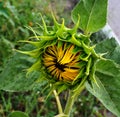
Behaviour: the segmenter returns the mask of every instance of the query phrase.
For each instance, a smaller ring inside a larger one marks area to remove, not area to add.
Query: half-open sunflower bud
[[[57,44],[52,46],[47,47],[43,55],[43,63],[46,68],[51,75],[59,80],[69,81],[73,81],[79,73],[80,71],[80,64],[79,66],[80,58],[80,52],[78,52],[74,53],[73,51],[75,47],[75,45],[71,44],[63,43],[59,48]]]
[[[67,86],[68,87],[74,87],[79,86],[81,82],[85,82],[87,80],[91,81],[92,80],[96,81],[95,80],[94,75],[95,70],[94,69],[96,60],[100,58],[100,56],[95,53],[94,48],[96,46],[90,46],[90,42],[89,37],[77,32],[77,28],[79,27],[79,19],[78,22],[73,29],[71,29],[64,26],[64,19],[61,25],[56,21],[54,17],[53,16],[54,22],[54,26],[48,29],[42,17],[43,25],[43,30],[44,28],[42,35],[40,35],[35,31],[31,28],[35,35],[35,36],[31,38],[37,38],[37,40],[35,41],[24,41],[22,42],[27,42],[37,47],[35,48],[37,49],[30,51],[19,51],[22,53],[27,54],[35,58],[37,58],[37,61],[28,69],[28,73],[34,70],[37,70],[44,74],[44,78],[45,76],[50,82],[54,84],[59,83]]]

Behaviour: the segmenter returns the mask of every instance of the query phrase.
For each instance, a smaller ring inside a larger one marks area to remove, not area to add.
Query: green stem
[[[69,116],[67,117],[69,117],[70,113],[71,110],[75,100],[75,98],[73,98],[73,94],[72,91],[69,91],[69,96],[65,107],[64,114],[67,115]]]
[[[62,108],[59,97],[56,91],[57,90],[53,90],[53,92],[55,96],[58,108],[59,114],[62,114],[63,112]]]
[[[70,115],[71,110],[74,103],[76,99],[83,90],[85,87],[83,84],[79,89],[79,93],[77,95],[74,91],[70,90],[69,92],[69,96],[65,107],[64,114],[68,116],[67,117],[71,116]]]

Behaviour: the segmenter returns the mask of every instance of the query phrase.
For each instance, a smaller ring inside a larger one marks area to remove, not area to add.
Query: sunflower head
[[[82,82],[88,80],[95,80],[94,77],[94,67],[96,60],[100,57],[95,53],[94,48],[94,46],[90,46],[90,43],[89,36],[86,36],[81,33],[78,33],[77,29],[79,25],[79,19],[78,22],[72,29],[68,28],[64,25],[64,18],[61,25],[56,21],[54,17],[53,18],[54,22],[54,26],[49,27],[49,29],[47,28],[48,26],[47,26],[42,17],[43,25],[43,33],[39,34],[34,30],[30,28],[34,33],[36,35],[30,38],[36,38],[32,41],[23,41],[29,43],[35,46],[36,48],[35,50],[29,51],[22,51],[22,53],[27,54],[35,58],[36,58],[36,62],[28,69],[28,73],[34,70],[37,70],[41,72],[42,76],[53,84],[60,84],[65,85],[68,87],[73,87],[78,85]]]
[[[58,80],[59,81],[73,81],[79,73],[80,69],[79,62],[80,62],[79,58],[80,52],[78,52],[74,53],[73,50],[75,49],[75,45],[66,43],[63,43],[59,48],[58,43],[60,43],[62,42],[59,42],[56,44],[52,46],[50,46],[46,48],[44,53],[43,56],[43,64],[48,71],[48,73],[50,73],[53,77],[54,78]]]

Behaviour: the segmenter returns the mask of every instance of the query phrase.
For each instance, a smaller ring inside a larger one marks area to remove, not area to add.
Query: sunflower
[[[64,19],[61,25],[56,21],[54,17],[53,18],[54,22],[54,26],[49,27],[48,31],[47,26],[43,19],[42,18],[43,24],[42,30],[43,29],[44,29],[42,34],[40,36],[37,30],[36,32],[34,29],[30,28],[36,36],[30,37],[35,39],[32,41],[23,41],[21,42],[26,42],[35,46],[36,48],[35,50],[29,51],[18,51],[20,52],[31,56],[35,58],[36,58],[36,62],[28,69],[28,73],[35,70],[41,72],[41,77],[46,79],[47,78],[50,82],[51,83],[56,84],[57,81],[61,84],[69,86],[74,86],[78,85],[82,82],[94,80],[95,81],[94,77],[95,69],[94,71],[95,67],[96,60],[100,58],[100,56],[95,53],[94,48],[96,46],[90,46],[90,41],[89,36],[86,36],[81,33],[78,33],[77,30],[79,26],[79,19],[77,24],[71,29],[64,26]]]

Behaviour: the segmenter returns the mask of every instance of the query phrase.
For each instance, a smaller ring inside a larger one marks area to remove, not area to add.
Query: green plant
[[[76,25],[72,29],[65,27],[63,19],[60,25],[53,16],[54,26],[47,26],[45,22],[42,17],[43,26],[40,26],[37,30],[29,27],[35,35],[30,38],[31,40],[20,41],[29,43],[23,48],[19,52],[29,55],[37,59],[32,59],[26,55],[22,55],[22,57],[20,53],[15,53],[14,57],[10,61],[7,65],[4,71],[0,74],[2,83],[0,88],[6,90],[18,91],[30,90],[37,87],[41,88],[46,85],[47,86],[43,89],[47,94],[49,91],[48,97],[53,92],[55,96],[57,103],[59,113],[56,117],[66,117],[70,116],[71,110],[74,103],[78,96],[83,90],[85,88],[100,100],[104,105],[108,109],[116,115],[120,117],[120,108],[118,104],[119,100],[119,93],[118,89],[120,88],[119,82],[120,74],[119,58],[118,55],[120,54],[119,50],[119,46],[114,39],[106,40],[97,44],[95,46],[91,43],[90,38],[91,34],[100,30],[106,24],[107,6],[107,0],[81,0],[73,10],[72,13],[72,19]],[[58,95],[65,90],[69,90],[69,94],[67,102],[64,111],[63,110]],[[26,79],[24,78],[26,73],[21,69],[25,69],[32,65],[29,69],[27,69],[28,74],[26,75],[30,78]],[[39,28],[43,28],[43,33],[37,31],[42,29]],[[79,27],[82,31],[82,33],[77,31]],[[17,74],[17,79],[15,75],[17,71],[21,71]],[[8,74],[12,76],[10,78],[6,77]],[[11,69],[14,69],[14,72],[11,73]],[[26,50],[36,49],[31,51],[26,51]],[[37,70],[37,72],[33,72],[31,71]],[[30,45],[36,46],[34,47]],[[13,67],[11,68],[7,66]]]

